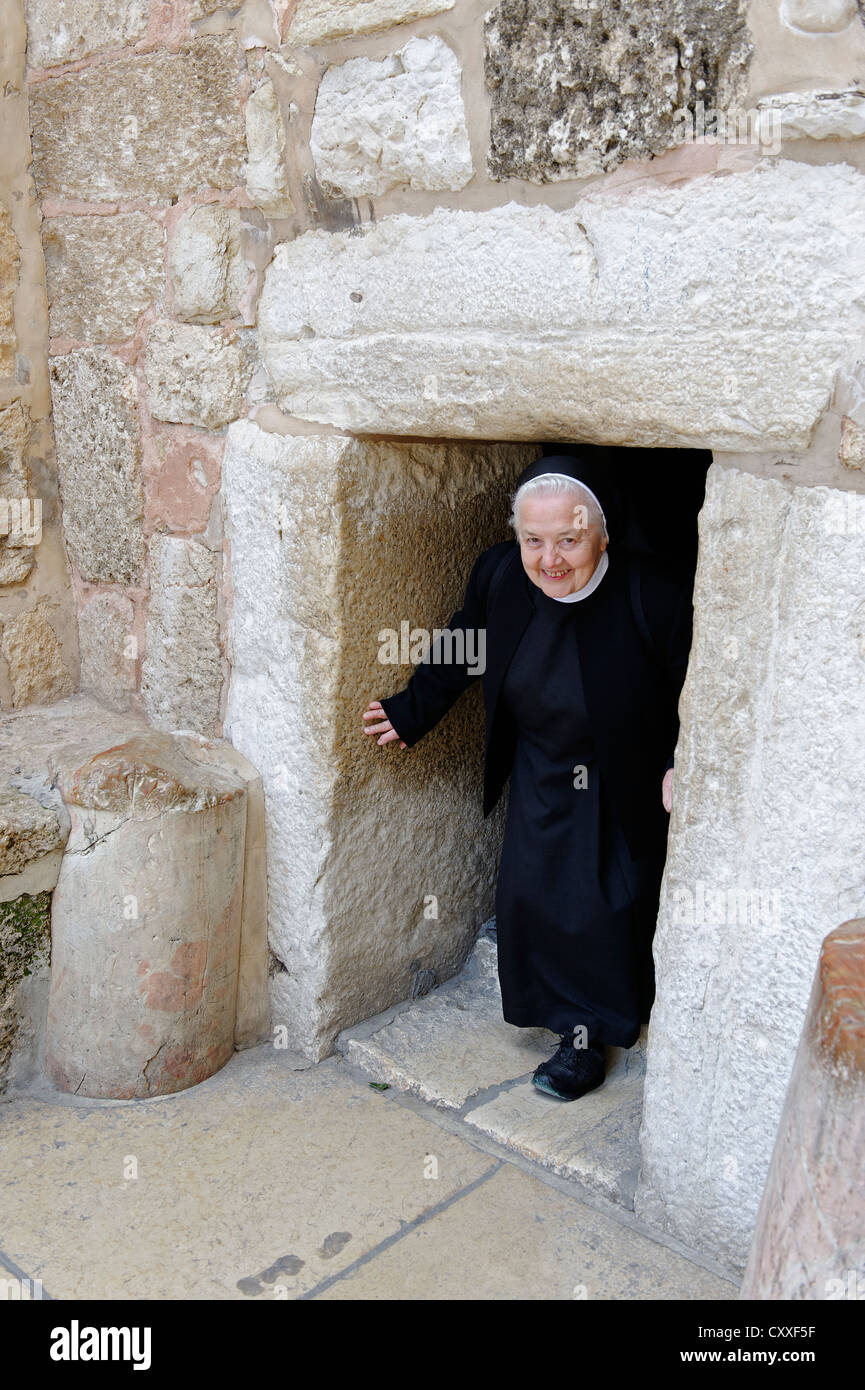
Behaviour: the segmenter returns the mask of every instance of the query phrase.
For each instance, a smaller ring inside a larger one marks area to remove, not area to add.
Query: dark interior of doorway
[[[615,532],[610,522],[610,550],[648,555],[692,588],[696,569],[698,542],[697,518],[704,501],[706,475],[712,460],[712,451],[702,449],[638,448],[595,445],[573,442],[541,444],[542,456],[565,453],[581,456],[589,455],[601,462],[614,480],[618,503]]]

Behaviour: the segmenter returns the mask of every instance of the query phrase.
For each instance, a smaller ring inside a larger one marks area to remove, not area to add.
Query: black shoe
[[[584,1048],[576,1049],[573,1044],[573,1033],[561,1034],[561,1041],[555,1054],[546,1062],[539,1065],[532,1078],[533,1085],[547,1093],[564,1100],[574,1100],[601,1085],[605,1079],[606,1065],[606,1052],[603,1044],[595,1042]]]

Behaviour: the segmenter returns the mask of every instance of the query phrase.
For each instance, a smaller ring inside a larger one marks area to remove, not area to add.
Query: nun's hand
[[[371,701],[367,709],[363,714],[364,721],[371,721],[375,719],[381,721],[376,723],[368,722],[364,729],[364,734],[380,734],[375,743],[380,746],[396,740],[400,741],[400,748],[404,749],[408,746],[400,739],[398,734],[384,714],[380,701]]]
[[[673,769],[671,768],[665,773],[662,784],[662,799],[664,807],[669,814],[672,808]]]

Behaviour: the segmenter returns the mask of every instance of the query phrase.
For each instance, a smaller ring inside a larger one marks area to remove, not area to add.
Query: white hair
[[[588,529],[596,529],[600,532],[602,539],[610,541],[601,508],[591,492],[577,480],[562,474],[551,473],[541,475],[524,483],[515,493],[512,502],[512,512],[509,522],[519,540],[519,510],[523,501],[532,497],[561,495],[574,497],[586,509]]]

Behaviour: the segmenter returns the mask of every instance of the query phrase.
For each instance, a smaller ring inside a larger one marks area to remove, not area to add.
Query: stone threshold
[[[647,1029],[633,1049],[608,1048],[608,1071],[604,1085],[575,1102],[563,1102],[539,1092],[530,1082],[535,1067],[556,1049],[558,1037],[544,1029],[519,1029],[502,1021],[494,929],[487,923],[461,973],[419,1000],[407,1001],[342,1032],[335,1043],[338,1053],[372,1080],[419,1099],[439,1111],[449,1112],[466,1127],[578,1186],[581,1190],[632,1211],[640,1160],[639,1140]]]

